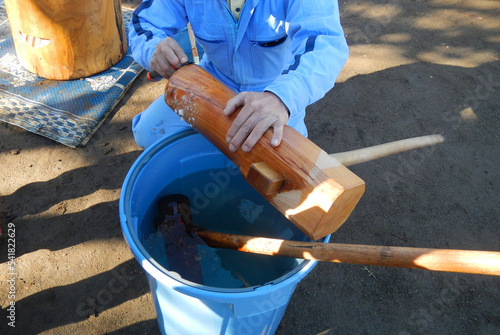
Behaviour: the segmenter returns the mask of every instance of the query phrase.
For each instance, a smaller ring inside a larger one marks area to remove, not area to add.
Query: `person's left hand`
[[[273,128],[273,134],[271,144],[276,147],[280,144],[283,137],[283,130],[288,120],[288,110],[279,97],[270,92],[242,92],[228,101],[223,115],[228,116],[235,112],[237,108],[243,107],[234,120],[227,134],[226,140],[229,145],[229,150],[234,152],[241,147],[243,151],[247,152],[251,150],[257,142],[269,128]]]

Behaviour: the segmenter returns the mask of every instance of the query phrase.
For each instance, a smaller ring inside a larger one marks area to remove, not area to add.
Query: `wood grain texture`
[[[240,149],[235,152],[229,151],[226,139],[227,132],[238,112],[228,117],[222,114],[228,100],[237,94],[197,65],[187,65],[176,71],[167,84],[165,91],[165,101],[178,114],[205,137],[238,166],[244,178],[272,204],[309,237],[315,241],[335,231],[343,224],[355,207],[364,191],[365,185],[361,179],[291,127],[285,127],[282,143],[277,147],[271,147],[272,130],[268,130],[250,152],[246,153]],[[249,172],[253,163],[264,162],[284,178],[279,190],[270,193],[262,189],[261,178],[254,179]]]
[[[114,65],[126,55],[127,45],[120,0],[82,0],[78,1],[70,0],[4,0],[17,55],[23,67],[37,75],[49,79],[64,80],[75,79],[89,76],[104,71]]]

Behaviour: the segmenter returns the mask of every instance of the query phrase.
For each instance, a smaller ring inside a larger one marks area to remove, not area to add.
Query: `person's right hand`
[[[168,78],[174,73],[176,69],[180,68],[183,64],[187,62],[188,58],[184,52],[175,39],[168,37],[157,44],[157,45],[150,62],[151,69],[156,72],[164,78]]]

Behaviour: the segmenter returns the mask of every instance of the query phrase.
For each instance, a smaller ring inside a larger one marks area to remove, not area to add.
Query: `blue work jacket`
[[[198,43],[204,48],[204,55],[200,64],[234,90],[238,92],[247,91],[270,91],[277,95],[289,109],[290,115],[289,125],[304,133],[305,126],[302,126],[306,107],[323,97],[333,86],[348,56],[348,48],[340,22],[337,0],[246,0],[238,20],[233,16],[225,0],[145,0],[134,12],[130,23],[129,42],[134,59],[146,69],[150,70],[150,61],[157,44],[168,36],[172,36],[185,27],[189,20]]]

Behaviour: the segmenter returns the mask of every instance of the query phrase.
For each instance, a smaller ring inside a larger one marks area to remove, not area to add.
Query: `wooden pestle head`
[[[244,178],[286,217],[313,240],[317,240],[335,231],[344,223],[355,207],[364,192],[365,182],[305,137],[289,126],[285,126],[283,140],[278,147],[271,146],[272,130],[268,130],[249,153],[240,149],[235,152],[229,151],[225,138],[234,118],[239,111],[230,116],[224,116],[223,111],[228,100],[237,94],[201,67],[194,65],[187,65],[175,72],[166,85],[165,94],[165,102],[181,117],[208,140],[238,166]]]

